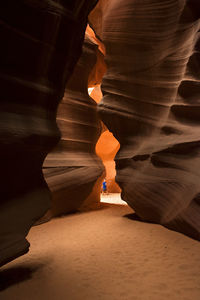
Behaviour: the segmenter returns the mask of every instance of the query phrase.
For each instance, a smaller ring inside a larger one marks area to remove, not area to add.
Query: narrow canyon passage
[[[0,267],[0,299],[5,300],[83,300],[200,300],[200,292],[200,170],[200,2],[195,0],[49,0],[7,0],[0,4],[1,41],[0,56],[0,153],[1,160],[0,201]],[[30,242],[32,247],[27,255],[18,258],[29,251]]]

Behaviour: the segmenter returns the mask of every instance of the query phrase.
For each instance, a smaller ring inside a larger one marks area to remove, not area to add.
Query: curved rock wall
[[[1,35],[0,62],[0,98],[0,138],[1,176],[0,225],[0,265],[28,251],[29,244],[25,238],[31,226],[49,207],[50,193],[42,173],[42,165],[46,155],[55,145],[59,141],[60,134],[56,124],[56,112],[58,103],[62,99],[66,82],[71,74],[74,66],[80,54],[87,20],[87,15],[97,1],[96,0],[74,1],[32,0],[18,1],[9,0],[1,1],[0,8]]]
[[[104,168],[100,159],[96,156],[95,149],[96,143],[101,133],[101,124],[97,114],[97,104],[88,94],[88,79],[90,74],[96,63],[97,59],[98,47],[90,39],[86,37],[83,47],[82,55],[78,62],[72,75],[66,87],[64,97],[58,109],[57,116],[57,122],[62,135],[61,140],[52,153],[50,153],[45,161],[43,170],[47,182],[53,194],[53,198],[51,211],[54,216],[75,211],[79,209],[90,193],[97,179],[102,175]],[[92,199],[95,203],[100,201],[100,193],[98,193],[98,199]]]
[[[113,135],[102,122],[102,132],[96,146],[96,151],[97,155],[101,158],[103,163],[105,167],[106,172],[104,176],[106,180],[107,186],[107,191],[110,193],[118,193],[121,191],[118,185],[115,181],[116,172],[114,158],[119,149],[119,142],[115,139]],[[99,86],[94,88],[90,96],[98,103],[102,100],[102,95],[100,87]]]
[[[106,53],[107,72],[104,77],[102,86],[103,98],[99,106],[99,111],[103,121],[120,143],[120,149],[115,158],[117,167],[117,181],[122,189],[122,197],[136,212],[143,220],[156,222],[200,240],[200,187],[199,183],[200,173],[200,164],[199,153],[200,149],[199,132],[200,113],[199,108],[200,89],[199,76],[199,63],[200,59],[199,46],[199,37],[200,23],[199,16],[196,10],[199,5],[196,1],[146,0],[129,0],[123,1],[110,1],[107,8],[104,1],[98,4],[100,22],[96,20],[98,15],[93,12],[90,19],[91,25],[105,45]],[[106,13],[102,12],[106,6]]]

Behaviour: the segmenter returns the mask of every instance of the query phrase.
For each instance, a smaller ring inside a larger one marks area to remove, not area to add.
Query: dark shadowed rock
[[[0,265],[28,251],[29,245],[25,238],[32,224],[45,213],[49,206],[50,193],[42,173],[42,165],[46,156],[60,139],[60,133],[56,124],[56,112],[58,104],[63,96],[66,83],[80,54],[87,20],[87,16],[97,0],[71,1],[36,0],[17,1],[7,0],[0,4],[1,35],[0,64],[0,142],[1,172],[0,228]]]

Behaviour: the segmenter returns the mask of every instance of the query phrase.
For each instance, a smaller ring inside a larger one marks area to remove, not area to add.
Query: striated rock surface
[[[60,141],[52,153],[49,154],[45,161],[43,171],[49,187],[52,192],[53,198],[51,211],[53,216],[75,211],[81,207],[91,192],[96,181],[102,174],[104,170],[103,165],[95,152],[96,143],[101,133],[101,124],[97,112],[97,104],[88,94],[88,79],[91,72],[94,68],[97,62],[98,46],[91,41],[87,36],[83,46],[82,55],[78,62],[72,75],[66,87],[64,97],[58,109],[57,116],[57,122],[61,132],[62,136]],[[93,206],[94,203],[100,203],[100,193],[97,187],[98,192],[94,198],[94,191],[91,201],[86,201],[88,206]],[[101,185],[101,181],[97,186]]]
[[[59,141],[60,133],[56,124],[56,112],[58,103],[62,99],[66,83],[80,54],[87,20],[87,15],[96,3],[96,0],[75,1],[31,0],[20,1],[7,0],[0,3],[1,40],[0,57],[0,142],[1,174],[0,227],[0,265],[1,265],[28,251],[29,244],[25,238],[31,226],[49,207],[50,193],[42,173],[42,165],[46,155],[55,145]]]
[[[122,189],[122,197],[136,212],[143,220],[155,222],[188,235],[200,241],[200,160],[199,156],[200,150],[199,128],[200,116],[200,46],[199,37],[200,33],[199,6],[199,1],[143,0],[129,0],[123,1],[109,1],[108,8],[104,0],[96,6],[99,11],[91,13],[90,21],[92,27],[105,45],[106,53],[107,72],[104,77],[102,86],[103,98],[99,106],[99,111],[103,121],[120,143],[120,149],[115,157],[117,168],[117,181]],[[106,11],[102,14],[104,7]]]
[[[118,185],[115,181],[116,172],[114,158],[116,154],[119,149],[119,142],[115,139],[113,135],[102,122],[102,132],[96,146],[96,151],[97,155],[101,158],[103,163],[105,167],[106,172],[104,176],[106,180],[107,186],[107,191],[110,193],[118,193],[121,191]],[[98,86],[99,87],[95,87],[90,95],[98,104],[101,101],[102,95],[100,87]]]

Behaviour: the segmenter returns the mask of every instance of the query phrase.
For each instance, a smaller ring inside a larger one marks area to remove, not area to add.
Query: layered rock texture
[[[199,106],[200,96],[200,44],[199,39],[200,21],[199,17],[200,6],[199,1],[153,0],[129,0],[123,1],[118,0],[114,1],[100,1],[90,18],[90,23],[97,35],[105,45],[107,70],[102,83],[103,98],[99,105],[99,111],[103,121],[120,143],[120,149],[115,158],[117,169],[117,181],[122,189],[122,197],[136,212],[142,220],[160,223],[167,227],[184,233],[196,239],[200,239],[200,161],[199,154],[200,150],[199,131],[200,110]]]
[[[56,124],[56,112],[58,103],[62,99],[66,83],[80,54],[89,11],[93,8],[97,1],[88,0],[76,1],[31,0],[19,1],[8,0],[1,2],[0,7],[1,36],[0,75],[0,148],[1,166],[0,235],[0,265],[28,251],[29,244],[25,238],[31,226],[49,207],[50,193],[42,173],[42,165],[46,155],[55,145],[59,141],[60,133]]]
[[[82,207],[84,201],[89,205],[87,198],[91,192],[98,178],[103,174],[104,168],[101,161],[95,152],[96,143],[101,133],[102,128],[97,112],[97,104],[88,94],[88,81],[90,73],[95,69],[98,53],[98,46],[95,44],[86,36],[82,51],[82,55],[78,62],[73,74],[66,87],[64,97],[58,109],[57,116],[57,122],[62,135],[61,140],[52,153],[50,153],[45,161],[43,171],[47,182],[53,195],[51,212],[53,216],[76,211]],[[93,193],[91,206],[100,202],[100,189],[98,188],[102,180],[95,187],[99,192]]]
[[[105,175],[103,165],[96,152],[109,163],[115,155],[117,174],[116,179],[122,191],[122,197],[136,212],[142,220],[159,223],[167,227],[200,240],[200,146],[199,133],[200,107],[200,4],[198,0],[100,0],[96,8],[90,15],[90,24],[96,34],[85,38],[83,53],[74,71],[75,64],[80,56],[87,23],[87,15],[96,4],[97,0],[7,0],[0,4],[1,39],[0,58],[0,148],[1,168],[0,233],[0,266],[28,251],[29,244],[25,238],[30,228],[49,208],[52,195],[51,211],[50,216],[71,212],[98,203],[101,183]],[[88,94],[87,88],[99,85],[105,71],[102,83],[103,98],[98,105],[99,116],[96,103]],[[102,128],[99,115],[112,134],[104,127],[102,137],[97,144]],[[104,147],[106,141],[111,141],[114,135],[115,139]],[[107,67],[107,72],[104,63],[104,54]],[[63,97],[62,104],[57,107]],[[60,143],[56,145],[62,135]]]
[[[102,123],[102,133],[97,143],[96,148],[96,152],[97,154],[101,159],[105,167],[105,176],[104,176],[106,181],[107,191],[109,193],[117,193],[121,192],[121,190],[115,181],[116,172],[114,158],[119,149],[119,143],[114,137],[112,133],[108,130],[106,126]],[[100,102],[102,98],[102,94],[100,88],[101,87],[95,87],[91,93],[91,97],[98,103]]]

